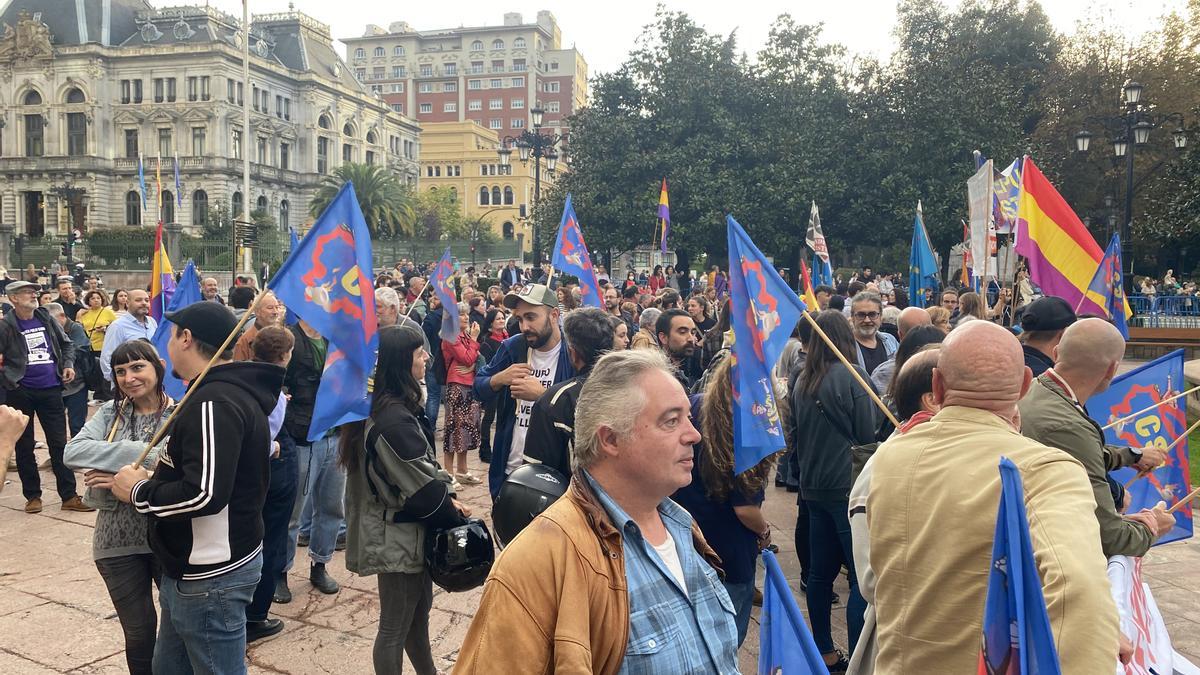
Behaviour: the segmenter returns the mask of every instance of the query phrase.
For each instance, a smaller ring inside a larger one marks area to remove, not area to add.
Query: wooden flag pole
[[[1186,396],[1200,389],[1200,384],[1188,390],[1162,400],[1154,404],[1143,409],[1120,418],[1102,427],[1102,430],[1106,430],[1130,420],[1142,414],[1150,411],[1160,406]]]
[[[1189,437],[1191,433],[1200,427],[1200,420],[1198,420],[1166,448],[1164,452],[1169,453],[1181,442]],[[1143,477],[1152,473],[1153,469],[1141,471],[1124,484],[1124,488],[1129,488],[1134,482]]]
[[[882,401],[874,390],[863,378],[836,346],[815,320],[810,312],[801,312],[830,350],[834,353],[855,379],[894,426],[898,428],[902,425]]]
[[[418,295],[418,296],[409,307],[404,317],[409,319],[417,302],[420,302],[426,291],[432,288],[432,281],[428,280],[427,279],[426,284]]]
[[[1167,510],[1167,513],[1172,514],[1176,512],[1191,500],[1200,495],[1200,488],[1197,488],[1184,497],[1178,502]]]
[[[141,466],[148,456],[152,448],[160,442],[171,426],[176,416],[182,409],[193,393],[219,358],[241,334],[241,330],[249,319],[254,313],[259,303],[267,292],[260,292],[247,310],[201,372],[190,382],[187,390],[172,412],[155,433],[139,457],[131,466],[136,469]]]

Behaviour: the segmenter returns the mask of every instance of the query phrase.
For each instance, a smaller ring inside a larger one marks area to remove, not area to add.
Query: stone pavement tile
[[[106,585],[91,560],[77,562],[72,566],[61,569],[54,573],[31,577],[17,584],[16,588],[24,592],[88,613],[94,618],[112,618],[115,623],[115,612]]]
[[[0,586],[0,616],[14,612],[28,609],[48,602],[48,600],[24,592],[16,588],[4,586]]]
[[[289,586],[293,595],[292,602],[285,604],[272,604],[271,613],[285,619],[289,618],[307,621],[309,616],[325,610],[338,608],[353,602],[357,598],[363,595],[360,591],[344,588],[337,594],[327,595],[312,588],[307,579],[300,581],[290,577]]]
[[[358,674],[369,675],[374,672],[371,657],[372,641],[357,635],[319,626],[305,626],[293,631],[288,631],[279,639],[265,640],[252,646],[248,651],[251,664],[276,671],[289,673],[354,675]]]
[[[297,618],[307,623],[335,629],[344,632],[354,632],[364,627],[376,624],[379,618],[379,605],[377,596],[343,588],[339,594],[336,603],[328,607],[317,605],[315,610],[298,616]]]
[[[123,651],[100,661],[69,671],[69,675],[122,675],[129,672]]]
[[[0,617],[0,635],[4,636],[4,650],[62,672],[93,663],[121,651],[124,645],[117,620],[102,621],[84,612],[62,605],[48,603]],[[48,648],[49,636],[53,636],[53,648]]]
[[[1172,641],[1174,649],[1194,664],[1200,665],[1200,623],[1193,621],[1179,621],[1171,622],[1168,616],[1167,621],[1167,629]]]
[[[17,654],[10,653],[5,647],[0,647],[0,672],[10,675],[53,675],[62,671],[57,670],[27,659]],[[5,641],[6,646],[8,642],[7,635]]]

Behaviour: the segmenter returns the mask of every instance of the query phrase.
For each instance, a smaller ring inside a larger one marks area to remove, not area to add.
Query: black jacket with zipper
[[[213,366],[177,414],[167,447],[161,454],[153,477],[135,484],[131,498],[136,511],[150,516],[149,543],[168,577],[183,580],[209,579],[232,571],[251,561],[262,549],[263,530],[262,509],[268,488],[271,439],[267,417],[277,404],[285,372],[281,366],[255,362],[234,362]]]
[[[798,471],[801,499],[814,501],[844,501],[849,499],[852,469],[851,446],[872,443],[879,424],[879,414],[869,395],[842,363],[833,363],[818,386],[815,398],[800,389],[802,382],[798,379],[790,393],[793,433],[791,462]],[[854,365],[869,387],[873,385],[863,369]]]
[[[284,384],[286,391],[291,396],[287,406],[283,428],[298,445],[306,445],[310,443],[307,439],[315,405],[315,401],[324,368],[324,361],[318,361],[316,352],[310,339],[297,324],[289,328],[294,336],[295,342],[292,358],[288,364]],[[328,351],[328,341],[324,342]]]
[[[2,382],[4,388],[8,390],[16,389],[20,381],[24,378],[28,359],[28,347],[18,323],[15,311],[5,313],[2,321],[4,325],[0,329],[0,353],[3,357]],[[34,310],[33,318],[39,320],[46,328],[46,335],[60,381],[65,368],[74,368],[75,349],[61,326],[43,306]]]

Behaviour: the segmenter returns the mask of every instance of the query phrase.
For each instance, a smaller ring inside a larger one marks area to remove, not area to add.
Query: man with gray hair
[[[737,634],[730,600],[713,567],[717,560],[688,513],[668,497],[692,481],[693,446],[701,437],[691,422],[689,400],[665,356],[659,350],[615,351],[599,359],[580,395],[575,420],[574,474],[566,494],[531,522],[509,545],[493,567],[454,670],[461,675],[500,672],[593,672],[732,673],[737,671]]]
[[[418,323],[406,315],[400,313],[400,300],[399,295],[393,288],[385,286],[375,290],[375,303],[378,327],[383,328],[389,326],[398,325],[411,327],[421,332],[425,342],[425,348],[428,353],[430,349],[428,338]]]
[[[882,315],[882,301],[878,293],[870,291],[861,291],[853,296],[850,305],[850,319],[857,346],[857,363],[870,375],[882,364],[894,355],[898,347],[898,340],[889,334],[879,331]]]
[[[639,330],[631,339],[630,349],[655,349],[659,346],[655,330],[657,321],[663,310],[654,307],[643,310],[639,320]]]

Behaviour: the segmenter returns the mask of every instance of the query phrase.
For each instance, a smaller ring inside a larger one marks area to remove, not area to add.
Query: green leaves
[[[409,191],[398,179],[396,175],[382,166],[348,163],[340,166],[322,181],[310,205],[310,216],[317,217],[334,198],[345,182],[352,183],[367,225],[373,237],[384,238],[400,235],[412,236],[415,230],[416,216]]]

